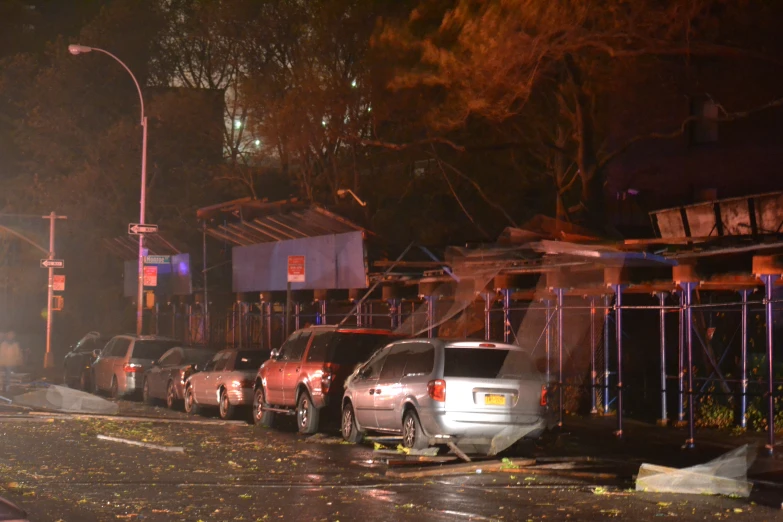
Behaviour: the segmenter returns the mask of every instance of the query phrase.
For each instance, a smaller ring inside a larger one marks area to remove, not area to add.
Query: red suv
[[[269,427],[273,424],[275,414],[296,415],[299,432],[310,434],[317,432],[321,410],[333,415],[333,420],[339,421],[341,401],[346,378],[354,371],[357,365],[365,361],[377,350],[400,337],[387,330],[366,328],[327,326],[313,326],[295,331],[279,349],[272,352],[272,357],[260,367],[254,385],[253,417],[254,423]]]

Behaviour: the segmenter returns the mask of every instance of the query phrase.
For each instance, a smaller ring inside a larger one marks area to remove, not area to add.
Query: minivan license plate
[[[486,394],[485,397],[485,405],[506,405],[506,397],[502,395],[494,395]]]

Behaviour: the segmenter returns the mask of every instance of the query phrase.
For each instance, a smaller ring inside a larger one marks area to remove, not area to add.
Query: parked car
[[[236,407],[252,404],[254,378],[263,361],[267,359],[268,353],[256,350],[246,350],[228,349],[217,353],[206,365],[203,370],[190,375],[185,382],[185,410],[189,413],[198,413],[201,406],[218,406],[220,418],[227,419],[234,417]]]
[[[145,372],[142,387],[142,397],[145,403],[151,404],[155,400],[164,399],[168,408],[173,409],[184,399],[184,386],[188,376],[198,369],[203,368],[215,354],[215,350],[177,346],[169,350],[153,363],[150,369]]]
[[[92,390],[92,374],[91,367],[93,362],[96,358],[96,350],[100,351],[106,344],[107,340],[98,332],[93,331],[88,333],[74,345],[71,346],[69,353],[65,356],[63,364],[63,383],[69,387],[76,388],[86,391]]]
[[[170,349],[181,344],[179,341],[163,337],[148,336],[120,335],[112,338],[98,355],[92,365],[93,385],[95,392],[108,391],[111,397],[115,398],[127,395],[138,394],[142,389],[143,374],[164,353]]]
[[[273,351],[272,358],[262,365],[255,380],[253,407],[253,419],[255,423],[270,427],[273,423],[275,414],[296,414],[298,430],[302,433],[315,433],[318,429],[322,410],[327,409],[327,420],[333,418],[339,424],[340,408],[345,379],[351,374],[357,365],[365,361],[379,348],[399,337],[388,330],[352,327],[342,328],[335,326],[313,326],[293,332],[278,351]]]
[[[493,454],[504,449],[523,437],[537,437],[546,430],[548,418],[545,380],[528,355],[520,348],[512,345],[473,341],[454,342],[440,339],[413,339],[392,343],[378,352],[352,375],[346,387],[342,403],[342,435],[345,440],[355,442],[361,439],[365,431],[401,434],[405,447],[416,449],[449,442],[476,452]],[[501,433],[506,440],[492,440]]]
[[[0,497],[0,521],[7,522],[29,522],[28,514],[18,506],[4,498]]]

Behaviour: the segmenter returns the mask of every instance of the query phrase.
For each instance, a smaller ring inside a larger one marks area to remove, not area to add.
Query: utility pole
[[[51,350],[52,309],[53,293],[53,275],[55,255],[55,221],[59,219],[64,221],[68,216],[58,216],[55,212],[51,212],[48,216],[42,216],[43,219],[48,219],[50,222],[49,247],[49,252],[48,259],[50,262],[43,265],[48,267],[48,280],[46,328],[46,351],[44,361],[44,368],[54,368],[54,359]]]

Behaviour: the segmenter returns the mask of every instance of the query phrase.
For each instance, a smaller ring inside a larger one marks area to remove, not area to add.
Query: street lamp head
[[[79,54],[91,52],[93,50],[91,47],[79,45],[77,44],[73,44],[68,46],[68,48],[69,52],[73,55],[79,55]]]
[[[339,189],[337,190],[337,194],[340,198],[341,197],[345,196],[347,192],[346,191],[345,189]]]

